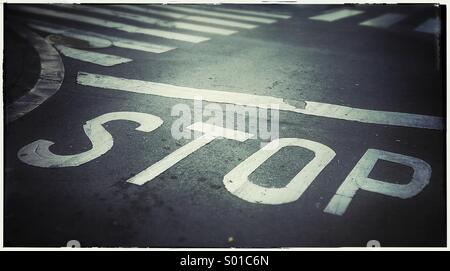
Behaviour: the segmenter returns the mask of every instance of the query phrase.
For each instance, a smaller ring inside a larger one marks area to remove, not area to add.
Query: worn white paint
[[[332,118],[376,124],[409,127],[431,129],[442,130],[444,121],[442,117],[396,112],[382,111],[362,109],[337,105],[307,101],[307,105],[303,113],[311,115],[327,117]]]
[[[290,19],[291,17],[290,15],[274,13],[270,12],[260,11],[246,10],[242,9],[226,8],[219,6],[217,9],[217,10],[230,12],[243,14],[260,16],[267,17],[282,19]]]
[[[335,152],[325,145],[309,140],[297,138],[284,138],[274,140],[246,159],[224,176],[223,182],[227,190],[234,195],[249,202],[255,203],[272,204],[274,205],[287,203],[295,201],[300,198],[309,186],[328,163],[334,158]],[[295,146],[305,148],[314,152],[315,156],[285,187],[279,188],[271,188],[265,187],[255,184],[248,180],[248,176],[253,172],[267,160],[280,150],[288,146]]]
[[[131,59],[117,56],[113,55],[83,50],[68,47],[60,45],[56,45],[56,47],[60,53],[68,57],[82,61],[92,63],[97,65],[106,66],[107,67],[129,62],[133,61]]]
[[[365,26],[367,26],[379,28],[387,28],[400,21],[407,17],[403,14],[391,13],[387,13],[389,14],[384,14],[375,18],[374,18],[361,22],[360,25]]]
[[[325,209],[324,212],[336,215],[343,215],[346,211],[354,196],[359,189],[394,197],[405,199],[413,197],[423,190],[428,183],[432,172],[430,165],[423,160],[413,157],[375,149],[368,149],[341,185]],[[396,184],[375,180],[368,177],[376,163],[380,159],[396,163],[411,167],[414,171],[411,181],[406,184]]]
[[[41,25],[38,23],[31,23],[27,24],[32,28],[43,32],[60,35],[71,38],[84,41],[89,43],[89,47],[98,48],[105,48],[113,45],[109,39],[101,38],[97,35],[94,35],[91,33],[79,31],[75,32],[69,32],[67,27],[66,29],[61,26],[57,26]]]
[[[84,41],[88,43],[90,48],[105,48],[109,47],[113,45],[111,41],[107,39],[92,35],[88,34],[89,33],[71,32],[66,31],[61,27],[57,28],[31,23],[27,25],[36,30],[37,30],[48,33],[60,35],[71,38]]]
[[[203,23],[219,25],[229,27],[241,28],[246,29],[252,29],[257,27],[257,25],[229,20],[220,19],[208,17],[198,16],[193,16],[175,12],[166,11],[158,9],[153,8],[149,6],[139,7],[141,11],[149,14],[176,19],[193,21]],[[133,6],[122,5],[117,6],[120,7],[129,9]]]
[[[203,135],[178,149],[173,152],[164,158],[128,180],[126,181],[137,185],[142,185],[150,181],[194,152],[217,138],[225,138],[235,140],[242,142],[253,136],[254,135],[250,134],[221,127],[205,123],[197,122],[187,127],[187,129],[204,133]]]
[[[85,152],[72,155],[58,155],[51,152],[50,147],[55,143],[50,141],[41,139],[33,142],[21,148],[17,155],[21,161],[32,166],[48,168],[70,167],[82,165],[99,157],[111,149],[113,145],[113,139],[111,135],[102,125],[110,121],[119,120],[125,120],[137,122],[141,125],[135,129],[144,132],[151,132],[160,126],[164,122],[158,117],[150,114],[135,112],[114,112],[105,114],[86,122],[83,128],[85,133],[91,142],[92,148]]]
[[[101,8],[97,6],[92,6],[76,5],[71,7],[96,13],[111,16],[127,19],[139,22],[144,23],[155,25],[166,28],[180,29],[208,33],[220,35],[230,35],[236,33],[237,31],[226,29],[214,27],[188,23],[180,21],[171,21],[163,20],[148,16],[144,16],[132,13],[123,12],[116,10],[112,10],[107,8]],[[146,10],[141,7],[136,6],[118,6],[129,10],[141,12]]]
[[[41,31],[54,34],[59,34],[68,37],[84,40],[94,44],[99,44],[99,40],[107,41],[111,43],[115,46],[121,48],[137,50],[145,52],[154,53],[162,53],[176,49],[176,47],[165,46],[152,43],[145,42],[133,40],[112,36],[105,35],[97,33],[70,28],[63,27],[50,24],[33,21],[33,22],[27,24],[32,28]]]
[[[416,26],[415,31],[432,34],[439,34],[440,32],[440,20],[437,18],[432,18],[428,19],[417,27]]]
[[[229,20],[220,19],[208,17],[198,16],[187,16],[186,19],[190,19],[189,20],[207,24],[213,24],[231,27],[246,29],[253,29],[257,27],[258,27],[258,25],[240,22],[233,21]]]
[[[148,14],[157,15],[163,17],[171,18],[174,19],[178,19],[189,20],[187,15],[179,13],[161,10],[152,8],[152,6],[141,5],[135,6],[137,5],[111,5],[115,7],[127,9],[133,11],[143,12]]]
[[[364,12],[359,10],[343,9],[339,10],[311,17],[309,19],[322,21],[331,22],[350,17],[361,14]]]
[[[170,51],[176,49],[177,47],[170,46],[166,46],[145,42],[133,40],[101,35],[105,38],[107,38],[112,41],[114,46],[121,48],[136,50],[145,52],[156,53],[162,53]]]
[[[163,38],[182,41],[194,43],[197,43],[209,40],[209,38],[200,36],[179,33],[157,29],[151,28],[144,28],[136,26],[92,17],[88,16],[75,14],[70,12],[65,12],[58,10],[53,10],[28,6],[17,5],[12,8],[20,11],[39,15],[52,17],[67,20],[94,25],[102,27],[109,28],[126,32],[131,33],[141,34]],[[65,8],[70,10],[69,5]]]
[[[37,34],[27,29],[17,25],[11,25],[14,30],[24,39],[27,40],[38,54],[40,62],[40,73],[36,83],[31,90],[30,90],[11,104],[5,107],[5,117],[6,123],[13,122],[38,107],[58,91],[63,81],[65,72],[61,57],[55,48],[46,40]]]
[[[204,10],[193,8],[186,7],[182,6],[168,5],[160,5],[159,8],[160,8],[181,12],[192,13],[194,14],[206,16],[210,16],[229,19],[233,19],[243,21],[247,21],[266,24],[271,24],[276,22],[277,20],[265,18],[251,16],[243,15],[238,15],[225,12],[220,12]]]
[[[439,117],[406,113],[381,111],[362,109],[330,104],[307,101],[294,103],[296,102],[275,97],[256,95],[234,92],[210,90],[176,86],[167,84],[144,81],[120,78],[111,76],[80,72],[79,71],[77,79],[78,84],[107,89],[127,91],[135,93],[155,95],[164,97],[193,100],[200,96],[205,101],[220,103],[253,106],[268,109],[273,108],[273,105],[277,105],[280,110],[316,116],[374,124],[389,125],[409,127],[442,130],[443,128],[443,119]],[[304,108],[299,104],[305,104]]]

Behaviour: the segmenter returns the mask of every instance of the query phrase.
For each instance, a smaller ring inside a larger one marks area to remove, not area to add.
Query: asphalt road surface
[[[446,246],[445,95],[442,35],[443,10],[436,6],[296,6],[292,5],[236,6],[93,6],[5,5],[5,23],[15,31],[31,31],[58,50],[65,73],[61,86],[38,106],[18,119],[5,123],[4,178],[4,246],[60,247],[75,239],[84,247],[362,247],[373,239],[382,246]],[[261,161],[261,138],[219,138],[203,142],[199,139],[174,138],[171,131],[179,116],[170,113],[179,104],[193,110],[198,89],[204,89],[203,107],[211,103],[245,105],[280,97],[279,136],[284,147]],[[49,73],[61,74],[61,70],[50,69]],[[43,140],[54,142],[50,148]],[[129,181],[143,175],[136,183]],[[295,138],[288,143],[282,138]]]

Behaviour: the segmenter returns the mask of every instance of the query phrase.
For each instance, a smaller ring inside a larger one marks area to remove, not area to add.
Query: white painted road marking
[[[61,31],[55,28],[48,27],[30,23],[27,25],[36,30],[53,34],[61,35],[67,37],[87,42],[91,48],[106,48],[112,46],[112,42],[110,40],[96,36],[91,35],[83,33],[77,33],[67,32],[61,28],[60,27]]]
[[[385,151],[373,149],[368,149],[341,185],[325,209],[324,212],[336,215],[343,215],[346,211],[354,196],[359,189],[390,196],[405,199],[413,197],[423,190],[428,183],[431,176],[431,166],[423,160],[413,157]],[[368,177],[376,163],[380,159],[404,165],[411,167],[414,171],[411,181],[407,184],[397,184],[374,180]]]
[[[16,5],[11,7],[12,8],[20,11],[39,15],[52,17],[61,19],[74,21],[82,23],[90,24],[122,31],[130,33],[141,34],[182,41],[194,43],[197,43],[209,40],[209,38],[205,37],[178,33],[156,29],[150,28],[143,28],[131,25],[116,22],[112,21],[94,18],[92,17],[54,10],[51,10],[28,6]]]
[[[350,17],[364,13],[362,12],[364,11],[356,10],[346,9],[343,9],[339,10],[311,17],[308,19],[317,20],[331,22]]]
[[[393,13],[389,13],[380,16],[360,23],[360,25],[373,27],[380,28],[387,28],[398,22],[402,20],[406,17],[406,15]]]
[[[44,39],[37,34],[24,28],[19,27],[15,25],[13,28],[21,37],[30,42],[33,47],[39,55],[40,63],[40,75],[34,87],[28,92],[11,104],[5,107],[6,113],[6,122],[9,123],[23,116],[39,106],[58,91],[64,79],[64,66],[60,56],[56,49]]]
[[[255,203],[272,204],[274,205],[287,203],[295,201],[299,199],[313,181],[335,156],[335,152],[327,146],[313,141],[297,138],[284,138],[274,140],[243,161],[227,174],[223,177],[223,182],[227,190],[234,195],[249,202]],[[271,188],[265,187],[255,184],[248,180],[248,176],[253,172],[267,160],[280,150],[288,146],[295,146],[305,148],[314,152],[315,156],[285,187],[279,188]]]
[[[216,9],[216,10],[220,10],[237,13],[244,14],[252,15],[269,17],[281,19],[289,19],[292,17],[289,15],[279,14],[275,13],[260,11],[254,11],[229,8],[225,8],[221,6]]]
[[[190,13],[207,16],[212,16],[222,18],[230,19],[234,19],[243,21],[247,21],[267,24],[271,24],[276,22],[277,20],[258,17],[239,15],[232,14],[228,13],[217,12],[197,9],[179,6],[169,5],[160,5],[157,7],[164,9],[174,10],[174,11]]]
[[[172,47],[155,44],[151,43],[132,40],[90,32],[78,30],[75,29],[62,27],[45,23],[46,24],[34,22],[27,24],[33,28],[45,32],[55,34],[60,34],[64,36],[85,40],[89,42],[93,42],[99,38],[107,40],[111,42],[115,46],[121,48],[136,50],[152,53],[162,53],[176,49],[176,47]]]
[[[416,28],[415,27],[415,31],[432,34],[439,34],[440,32],[440,20],[437,18],[432,18],[427,20],[421,24]]]
[[[180,22],[171,22],[158,19],[147,16],[143,16],[135,14],[102,8],[90,5],[89,6],[81,5],[59,5],[65,7],[70,7],[76,9],[83,10],[100,14],[122,18],[144,23],[155,25],[162,27],[180,29],[216,34],[221,35],[228,35],[238,32],[236,31],[220,28],[205,26]]]
[[[82,61],[91,63],[103,66],[113,66],[119,64],[130,62],[132,61],[132,59],[120,57],[118,56],[100,53],[77,49],[64,46],[60,45],[56,45],[56,47],[60,53],[68,57]]]
[[[258,27],[257,25],[239,22],[214,18],[198,16],[193,16],[180,13],[173,12],[160,10],[156,9],[155,9],[148,6],[144,7],[139,7],[142,11],[147,13],[169,18],[187,20],[204,23],[213,24],[230,27],[240,28],[247,29],[252,29]],[[130,9],[134,6],[123,5],[125,6],[119,5],[118,7]]]
[[[55,143],[47,140],[37,140],[21,148],[18,153],[17,156],[21,161],[32,166],[48,168],[61,167],[72,167],[81,165],[99,157],[111,149],[113,145],[113,139],[111,135],[102,125],[110,121],[119,120],[125,120],[137,122],[141,125],[135,129],[144,132],[151,132],[160,126],[164,122],[158,117],[150,114],[135,112],[114,112],[105,114],[86,122],[83,128],[85,133],[91,142],[92,148],[85,152],[73,155],[56,155],[48,149]]]
[[[111,76],[79,72],[77,78],[77,83],[83,85],[107,89],[118,90],[136,93],[155,95],[164,97],[194,100],[201,95],[203,100],[211,102],[251,106],[268,109],[274,104],[278,105],[280,110],[316,116],[374,124],[388,125],[443,130],[443,118],[440,117],[405,113],[370,110],[349,107],[331,104],[305,101],[306,105],[304,108],[297,107],[291,102],[285,99],[268,96],[255,95],[235,92],[219,91],[176,86],[167,84],[136,80],[122,78]]]
[[[221,127],[205,123],[198,122],[186,127],[188,129],[205,133],[201,137],[197,138],[173,152],[164,158],[128,180],[126,181],[137,185],[142,185],[152,180],[171,167],[197,150],[206,145],[218,137],[222,137],[243,142],[252,137],[254,135],[246,133]]]

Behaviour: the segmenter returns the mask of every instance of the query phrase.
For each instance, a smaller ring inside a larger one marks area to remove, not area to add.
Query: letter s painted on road
[[[150,132],[161,126],[163,122],[161,118],[147,113],[131,112],[114,112],[107,113],[86,122],[83,128],[85,133],[93,144],[91,149],[82,153],[71,155],[58,155],[53,153],[48,149],[55,143],[50,141],[41,139],[33,142],[21,148],[18,153],[18,158],[23,162],[32,166],[48,168],[53,167],[68,167],[79,166],[99,157],[111,149],[113,145],[113,139],[111,135],[102,125],[110,121],[117,120],[127,120],[139,123],[141,125],[135,130],[146,132]]]

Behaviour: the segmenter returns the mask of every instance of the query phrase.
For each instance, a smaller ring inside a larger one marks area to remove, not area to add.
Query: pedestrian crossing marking
[[[173,12],[156,9],[148,6],[144,7],[139,7],[127,5],[116,5],[119,7],[137,11],[147,12],[146,13],[174,19],[179,19],[193,21],[203,23],[219,25],[228,27],[232,27],[246,29],[253,29],[259,26],[258,25],[228,20],[214,18],[199,16],[193,16],[180,13]]]
[[[415,27],[415,31],[432,34],[439,34],[440,32],[440,20],[437,18],[431,18],[420,24],[416,29]]]
[[[364,13],[364,11],[347,9],[343,9],[335,11],[324,14],[318,15],[311,17],[310,18],[310,19],[323,21],[332,22],[342,19],[358,15]]]
[[[68,32],[63,30],[59,30],[55,28],[44,26],[37,24],[32,23],[28,23],[27,25],[32,28],[36,30],[48,33],[59,35],[70,38],[87,42],[90,47],[97,48],[105,48],[111,46],[112,46],[112,42],[110,40],[91,35],[87,33],[82,33],[78,32],[76,33]]]
[[[119,64],[130,62],[132,61],[132,59],[126,58],[121,57],[113,55],[101,53],[88,51],[69,47],[61,45],[57,45],[55,46],[60,53],[68,57],[82,61],[91,63],[103,66],[113,66]]]
[[[377,17],[372,19],[367,20],[361,23],[360,24],[360,25],[373,27],[382,28],[387,28],[398,22],[402,20],[406,17],[406,15],[393,13],[389,13]]]
[[[195,31],[221,35],[228,35],[236,33],[237,31],[226,29],[207,26],[193,24],[176,21],[167,21],[154,18],[147,16],[143,16],[136,14],[118,11],[96,6],[74,5],[66,5],[62,4],[57,6],[68,7],[104,15],[113,16],[121,18],[135,21],[148,24],[156,25],[161,27],[179,29]]]
[[[176,49],[176,47],[172,47],[166,46],[145,42],[138,41],[112,36],[105,35],[97,33],[79,30],[71,28],[67,28],[47,23],[37,22],[39,21],[32,20],[32,23],[27,23],[31,28],[48,33],[56,34],[60,34],[65,36],[98,43],[97,39],[104,39],[109,41],[113,44],[111,45],[121,48],[136,50],[151,53],[162,53],[170,51]]]
[[[159,8],[171,10],[181,12],[191,13],[200,15],[209,16],[213,16],[221,18],[241,20],[242,21],[247,21],[259,23],[270,24],[277,22],[277,20],[265,18],[257,17],[242,15],[238,15],[227,13],[212,11],[203,10],[199,9],[179,6],[169,5],[160,5]]]
[[[253,29],[257,27],[258,27],[258,25],[245,23],[227,20],[198,16],[189,16],[185,18],[182,19],[187,19],[198,22],[212,24],[221,25],[229,27],[233,27],[247,29]]]
[[[289,19],[292,17],[289,15],[278,14],[274,13],[261,11],[254,11],[229,8],[225,8],[221,6],[213,10],[227,11],[236,13],[252,15],[269,17],[281,19]]]
[[[357,25],[384,29],[388,28],[405,19],[408,15],[396,13],[386,13],[359,23]],[[334,22],[345,18],[355,16],[365,12],[360,10],[344,9],[334,11],[310,17],[308,19],[314,20],[330,22]],[[432,34],[436,34],[440,33],[440,22],[439,18],[430,18],[415,28],[414,31]]]
[[[133,13],[120,11],[112,7],[119,7],[130,11],[139,12],[152,13],[152,9],[134,6],[90,6],[76,5],[58,4],[49,9],[31,6],[14,6],[12,9],[27,13],[84,23],[110,28],[131,33],[145,34],[170,39],[181,40],[196,43],[211,39],[206,37],[185,34],[149,28],[144,28],[115,21],[111,21],[84,14],[75,14],[68,11],[75,10],[84,11],[101,15],[116,17],[123,19],[170,28],[176,28],[204,32],[211,34],[228,35],[239,32],[237,30],[187,23],[178,20],[187,18],[215,24],[225,24],[231,26],[246,28],[255,28],[257,25],[206,17],[185,15],[172,12],[166,12],[162,11],[164,15],[168,15],[172,18],[178,19],[175,21],[170,21],[157,19],[149,16],[145,16]],[[94,48],[105,48],[112,45],[118,47],[156,53],[166,52],[177,48],[109,36],[93,32],[80,30],[72,28],[57,26],[32,19],[25,19],[28,25],[32,28],[45,32],[84,41]],[[67,44],[58,44],[59,52],[67,57],[103,66],[111,66],[132,61],[132,59],[125,58],[118,56],[98,53],[65,46]],[[262,18],[262,20],[255,20],[265,23],[269,23],[277,21],[272,19]],[[251,19],[258,17],[234,15],[231,17]],[[208,12],[206,13],[215,15],[218,12]],[[154,13],[160,15],[161,12],[156,10]],[[22,17],[18,20],[24,20]]]
[[[52,10],[28,6],[14,6],[11,8],[21,11],[34,14],[52,17],[61,19],[74,21],[109,28],[126,32],[130,33],[141,34],[159,37],[169,39],[182,41],[194,43],[197,43],[209,40],[207,37],[197,36],[161,30],[157,29],[147,28],[143,28],[136,26],[121,23],[107,20],[99,19],[83,15],[79,15],[62,11]]]

